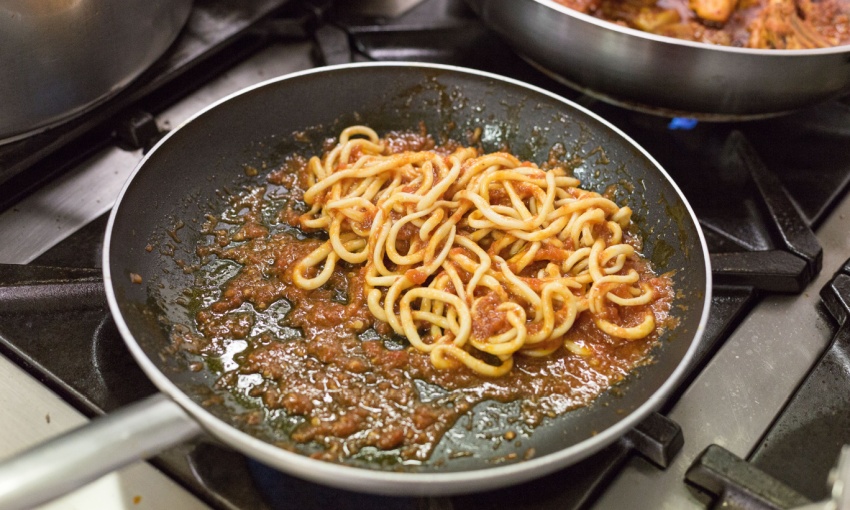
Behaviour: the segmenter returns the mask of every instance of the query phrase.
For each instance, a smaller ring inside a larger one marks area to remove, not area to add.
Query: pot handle
[[[200,434],[203,430],[177,403],[164,394],[157,394],[137,403],[127,406],[107,415],[96,418],[89,423],[32,448],[0,463],[0,508],[7,509],[29,508],[59,497],[119,468],[154,455],[169,447]]]

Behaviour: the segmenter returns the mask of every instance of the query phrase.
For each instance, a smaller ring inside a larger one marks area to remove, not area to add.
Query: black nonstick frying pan
[[[704,331],[710,299],[710,268],[705,242],[693,212],[666,172],[642,149],[613,126],[584,109],[543,90],[494,75],[452,67],[410,63],[332,66],[274,79],[226,98],[171,132],[143,160],[126,185],[110,218],[104,248],[104,278],[111,312],[129,350],[162,393],[0,465],[0,507],[28,506],[51,498],[122,465],[204,432],[249,456],[285,472],[323,484],[365,492],[400,495],[451,494],[486,490],[526,481],[581,460],[618,438],[660,406],[679,380]],[[343,126],[360,123],[379,131],[414,129],[423,121],[432,134],[464,139],[463,134],[480,127],[484,150],[508,149],[522,159],[544,163],[554,148],[583,162],[574,169],[584,188],[614,191],[616,201],[629,204],[647,256],[659,273],[672,272],[676,295],[671,312],[678,324],[664,333],[652,354],[652,362],[639,368],[589,406],[544,421],[523,440],[523,452],[533,448],[534,456],[525,460],[511,443],[491,440],[510,419],[512,404],[483,403],[473,410],[472,427],[454,426],[425,465],[387,469],[361,461],[346,465],[323,462],[274,446],[277,432],[262,424],[245,424],[243,404],[214,387],[219,374],[207,367],[194,372],[180,367],[192,360],[164,354],[171,322],[191,323],[189,312],[179,304],[182,291],[193,286],[192,275],[181,270],[183,262],[191,263],[206,211],[224,209],[224,194],[264,179],[252,170],[279,164],[288,153],[318,151],[324,139],[337,135]],[[444,456],[447,441],[474,454],[460,458]],[[476,427],[486,422],[486,434]]]

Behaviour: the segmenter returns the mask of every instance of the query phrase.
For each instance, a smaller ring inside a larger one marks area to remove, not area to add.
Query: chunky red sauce
[[[554,0],[577,11],[625,26],[660,35],[706,43],[730,46],[771,49],[803,49],[850,44],[850,3],[846,0]]]
[[[466,369],[436,370],[426,355],[413,348],[370,314],[362,291],[363,269],[340,263],[328,284],[313,291],[296,288],[291,279],[292,265],[323,242],[292,227],[302,207],[304,158],[295,156],[269,175],[268,184],[233,196],[228,210],[208,218],[206,243],[196,248],[201,261],[194,301],[198,309],[192,327],[175,327],[172,336],[174,347],[205,357],[209,366],[222,375],[218,384],[270,411],[283,410],[293,421],[290,436],[295,445],[312,445],[313,457],[338,461],[365,451],[391,452],[401,461],[424,461],[447,430],[474,405],[485,400],[522,401],[522,418],[529,427],[544,419],[587,404],[645,360],[658,335],[631,342],[611,338],[599,331],[587,315],[581,315],[567,335],[584,354],[578,355],[561,346],[554,354],[541,358],[517,356],[512,372],[500,378],[484,378]],[[660,296],[650,305],[659,325],[670,328],[671,280],[653,275],[645,263],[636,258],[627,263],[638,270]],[[481,337],[504,328],[506,320],[483,300],[474,313],[474,329]],[[434,148],[434,143],[425,134],[390,135],[390,145],[397,150]],[[617,307],[608,309],[609,318],[625,325],[639,323],[647,310],[643,307],[633,307],[621,318]]]

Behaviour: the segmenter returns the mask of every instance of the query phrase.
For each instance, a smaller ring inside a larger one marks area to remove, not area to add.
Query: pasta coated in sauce
[[[655,275],[639,254],[640,242],[628,229],[631,211],[596,193],[577,188],[578,181],[561,168],[542,169],[505,153],[481,154],[474,148],[439,146],[424,132],[388,133],[382,138],[366,127],[354,127],[315,161],[295,154],[269,175],[267,184],[232,195],[228,210],[208,214],[207,240],[198,246],[195,324],[172,328],[173,348],[203,356],[220,377],[218,386],[258,408],[250,420],[266,420],[289,437],[279,445],[322,459],[336,461],[364,456],[384,462],[416,463],[427,460],[445,433],[477,404],[485,401],[522,402],[518,429],[587,404],[647,359],[661,328],[671,327],[672,284],[668,275]]]

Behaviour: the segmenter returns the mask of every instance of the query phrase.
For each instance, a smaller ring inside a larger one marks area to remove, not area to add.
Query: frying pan
[[[292,475],[340,488],[381,494],[428,495],[481,491],[529,480],[583,459],[621,436],[662,404],[682,375],[704,329],[710,300],[710,269],[704,238],[690,207],[664,170],[642,149],[613,126],[588,111],[546,91],[494,75],[453,67],[413,63],[375,63],[329,67],[276,78],[233,95],[206,109],[162,140],[142,161],[123,190],[109,219],[104,249],[104,277],[110,310],[131,354],[163,393],[104,418],[0,466],[0,506],[28,506],[60,494],[115,468],[204,432],[253,458]],[[323,462],[272,445],[282,437],[273,426],[247,424],[240,418],[247,409],[244,401],[214,387],[220,374],[208,367],[196,372],[180,368],[193,359],[163,355],[171,323],[191,323],[192,314],[179,304],[182,291],[193,286],[193,276],[181,270],[181,260],[191,263],[205,213],[225,208],[224,190],[236,191],[243,185],[263,183],[262,176],[250,177],[245,168],[275,168],[288,153],[319,150],[322,142],[352,123],[364,123],[379,131],[415,128],[421,120],[432,134],[460,139],[477,127],[485,150],[508,148],[521,159],[545,162],[554,146],[584,161],[574,171],[588,189],[613,191],[617,201],[631,205],[636,226],[644,239],[644,253],[660,272],[672,272],[676,296],[672,313],[678,324],[663,334],[648,363],[587,407],[547,420],[523,438],[521,451],[512,443],[491,440],[507,430],[516,404],[482,403],[472,411],[472,421],[462,418],[437,447],[429,462],[416,466],[383,467],[361,460],[343,464]],[[446,444],[474,452],[471,456],[451,459]],[[507,460],[531,448],[536,454],[529,460]]]
[[[670,116],[687,116],[720,121],[750,119],[776,115],[800,109],[850,92],[850,46],[805,50],[774,50],[726,47],[659,36],[614,24],[570,9],[551,0],[466,0],[471,8],[520,55],[551,76],[583,92],[609,102],[641,111]]]

